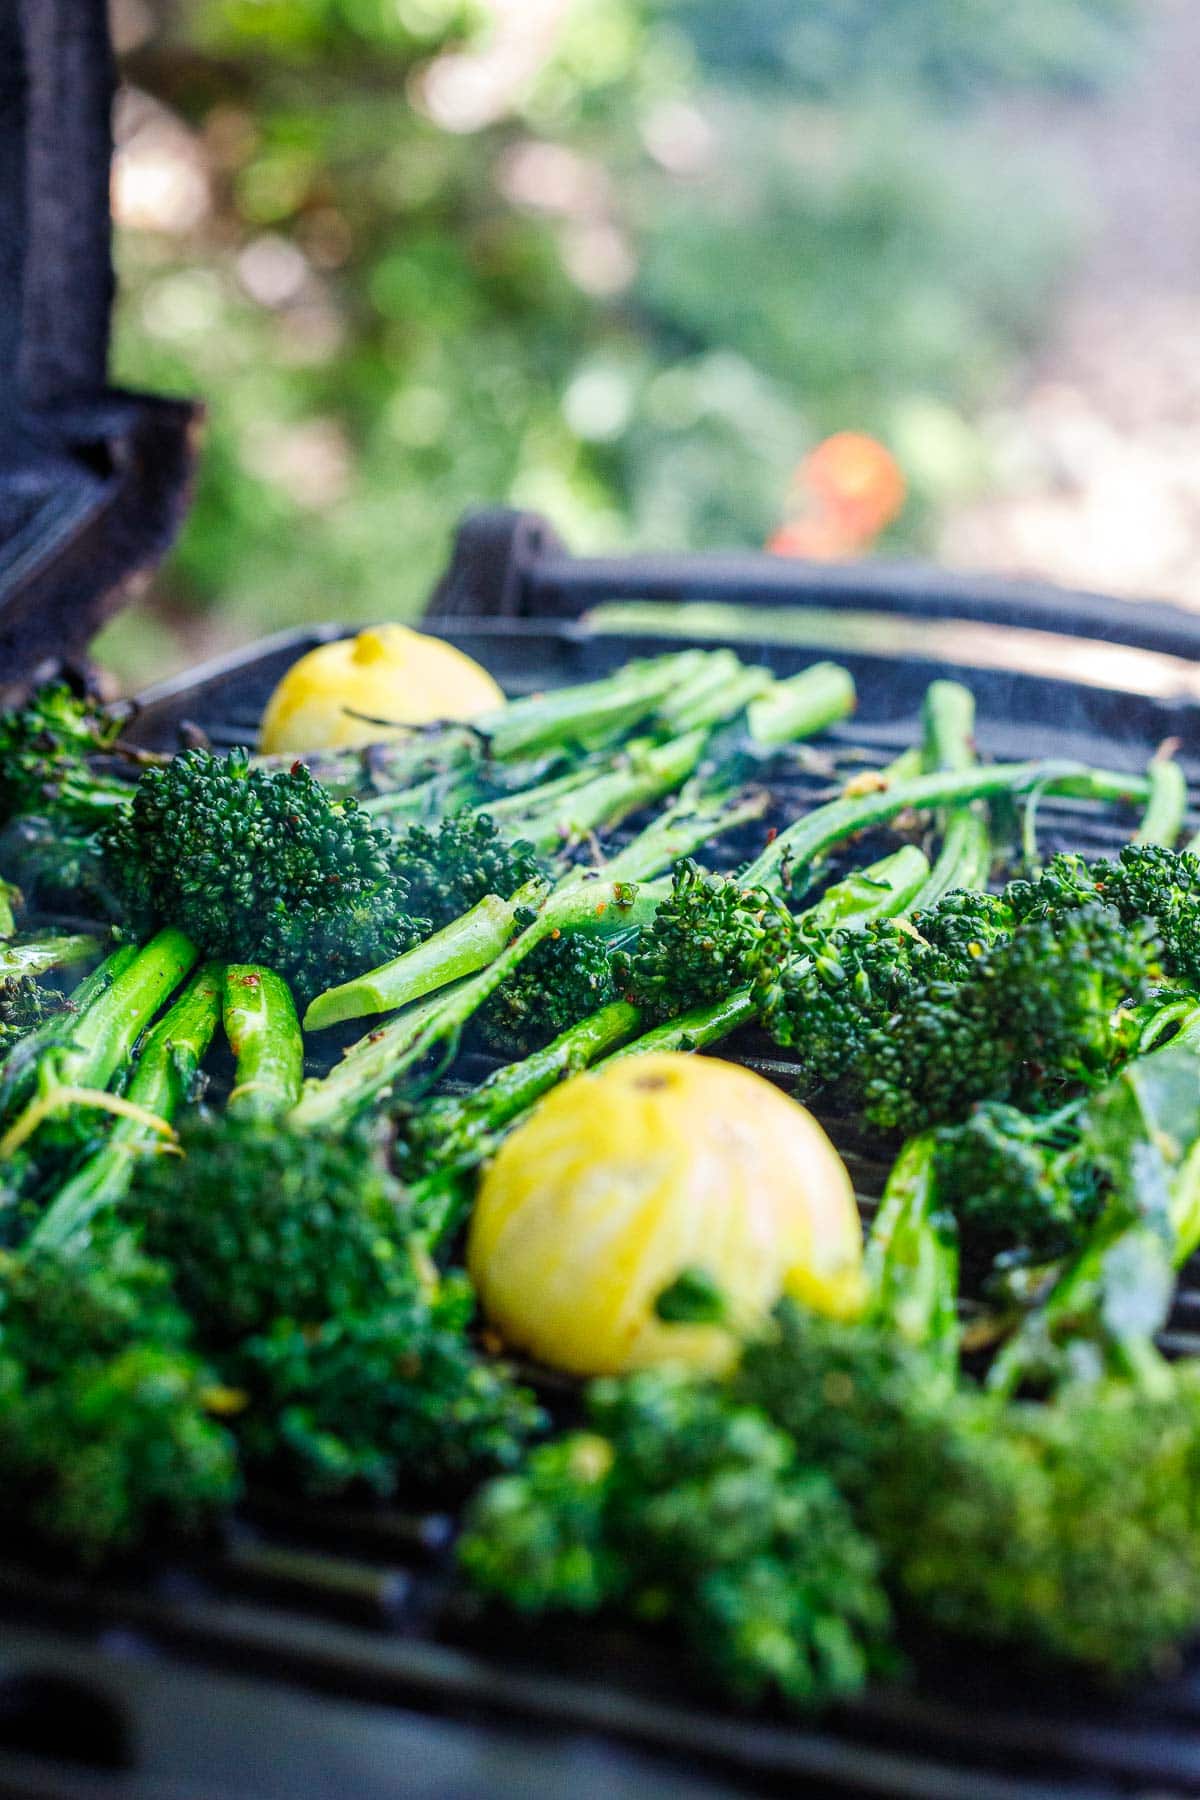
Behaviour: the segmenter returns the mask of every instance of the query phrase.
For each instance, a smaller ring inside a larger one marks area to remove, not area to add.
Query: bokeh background
[[[118,380],[207,398],[208,440],[190,526],[151,594],[108,629],[98,653],[129,683],[293,621],[414,616],[444,562],[455,520],[471,505],[502,502],[545,510],[575,548],[772,546],[780,554],[900,553],[1200,603],[1200,39],[1195,0],[632,0],[111,0],[123,75],[113,193],[121,292],[115,354]]]

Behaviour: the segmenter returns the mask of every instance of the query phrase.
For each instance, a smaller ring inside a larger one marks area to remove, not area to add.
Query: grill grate
[[[221,1550],[183,1564],[154,1564],[114,1581],[77,1580],[32,1564],[0,1561],[0,1608],[13,1627],[50,1624],[82,1643],[88,1680],[109,1681],[119,1653],[151,1654],[174,1673],[165,1704],[202,1716],[231,1671],[277,1686],[352,1699],[362,1721],[382,1706],[392,1716],[533,1733],[513,1771],[429,1792],[554,1792],[533,1746],[600,1740],[618,1745],[598,1793],[668,1792],[859,1794],[1009,1800],[1200,1794],[1200,1662],[1133,1695],[1101,1695],[1054,1675],[1031,1678],[984,1655],[966,1660],[930,1650],[911,1689],[878,1691],[809,1728],[778,1716],[742,1716],[697,1699],[667,1646],[593,1623],[521,1625],[489,1617],[453,1582],[453,1517],[372,1505],[314,1504],[264,1492],[251,1497]],[[1192,714],[1180,704],[1085,689],[1023,674],[951,670],[915,655],[899,663],[865,654],[847,657],[860,687],[860,714],[824,741],[867,766],[884,763],[916,739],[920,697],[931,675],[960,674],[978,693],[980,747],[989,755],[1055,754],[1140,769],[1163,736],[1187,734]],[[198,722],[218,745],[250,740],[268,690],[291,659],[325,634],[292,634],[246,660],[204,672],[151,696],[137,726],[143,741],[170,747],[183,720]],[[470,627],[453,620],[445,633],[488,663],[512,692],[538,686],[600,674],[630,654],[653,654],[663,639],[594,637],[578,623],[502,622]],[[1114,852],[1127,837],[1129,821],[1098,807],[1057,799],[1038,812],[1043,848]],[[759,846],[764,831],[812,805],[829,783],[819,770],[797,768],[773,787],[772,816],[722,845],[722,860],[735,864]],[[1193,1269],[1185,1277],[1166,1342],[1173,1351],[1200,1352],[1200,1284]],[[868,1209],[883,1169],[877,1157],[832,1120]],[[763,1043],[747,1037],[733,1052],[785,1086],[791,1065]],[[740,643],[740,653],[789,674],[810,658],[796,649]],[[272,1752],[281,1768],[301,1740],[282,1728]],[[1200,782],[1200,762],[1183,757],[1193,794]],[[139,1705],[137,1683],[121,1682],[125,1705]],[[3,1729],[5,1686],[0,1680],[0,1745],[10,1740]]]

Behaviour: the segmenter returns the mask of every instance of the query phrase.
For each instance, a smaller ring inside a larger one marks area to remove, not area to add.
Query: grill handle
[[[545,520],[528,512],[495,510],[469,515],[458,532],[449,569],[430,601],[429,618],[577,618],[601,602],[627,600],[672,602],[711,601],[780,608],[819,608],[1036,630],[1164,654],[1190,661],[1200,660],[1200,616],[1163,602],[1129,600],[1032,582],[960,574],[922,563],[876,561],[825,564],[763,554],[701,555],[634,554],[624,557],[573,557]]]

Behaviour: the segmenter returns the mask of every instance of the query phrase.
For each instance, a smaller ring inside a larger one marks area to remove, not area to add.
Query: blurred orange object
[[[801,462],[796,473],[795,487],[800,515],[786,522],[770,539],[767,547],[773,554],[831,559],[849,555],[866,547],[902,510],[906,497],[906,482],[897,461],[881,442],[864,433],[844,430],[825,439]]]

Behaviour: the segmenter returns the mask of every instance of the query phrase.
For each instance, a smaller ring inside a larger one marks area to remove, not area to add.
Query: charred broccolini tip
[[[1200,1390],[1193,1372],[1181,1370],[1157,1398],[1128,1382],[1105,1381],[1050,1404],[1002,1403],[965,1385],[951,1394],[930,1382],[924,1357],[885,1332],[818,1320],[785,1302],[770,1334],[748,1348],[733,1387],[740,1400],[761,1406],[851,1503],[860,1526],[876,1544],[899,1611],[936,1628],[1121,1675],[1158,1663],[1200,1618]]]
[[[973,1267],[987,1266],[998,1254],[1036,1260],[1056,1258],[1072,1248],[1095,1219],[1103,1201],[1099,1172],[1084,1148],[1082,1132],[1083,1099],[1048,1114],[1029,1114],[1003,1102],[982,1102],[959,1124],[939,1128],[934,1135],[938,1199],[958,1221],[965,1257]]]
[[[269,775],[253,768],[244,750],[221,757],[195,749],[141,775],[130,806],[101,833],[105,869],[135,930],[148,930],[164,922],[183,928],[208,956],[274,968],[305,998],[330,985],[330,975],[347,976],[394,958],[427,934],[428,922],[411,914],[406,884],[394,870],[390,839],[351,801],[335,802],[302,764]]]
[[[569,931],[543,941],[494,993],[476,1015],[473,1026],[488,1049],[505,1056],[526,1056],[543,1047],[574,1025],[608,1004],[616,996],[617,977],[612,940]]]
[[[619,951],[614,959],[617,989],[651,1018],[660,1020],[710,1002],[763,978],[772,979],[797,945],[797,924],[785,905],[766,888],[744,886],[736,877],[710,873],[686,858],[675,867],[670,892],[630,949]]]
[[[766,999],[765,1022],[776,1042],[792,1051],[801,1068],[804,1092],[834,1085],[857,1067],[871,1032],[905,1009],[918,995],[936,985],[949,987],[969,975],[979,950],[997,940],[1011,925],[1011,912],[1004,902],[986,893],[954,891],[934,908],[910,917],[884,917],[857,929],[811,927],[806,934],[808,957],[785,965]]]
[[[231,1439],[209,1410],[217,1397],[214,1379],[189,1348],[190,1323],[172,1299],[166,1273],[139,1253],[126,1234],[117,1234],[87,1256],[34,1253],[0,1256],[0,1509],[12,1523],[31,1530],[57,1548],[90,1563],[133,1548],[161,1526],[185,1531],[203,1528],[236,1496],[238,1482]]]
[[[68,1010],[68,1002],[62,994],[42,984],[33,976],[8,976],[0,981],[0,1058],[4,1057],[10,1049],[53,1017]]]
[[[1200,859],[1190,851],[1175,851],[1156,845],[1137,844],[1124,847],[1116,859],[1089,862],[1076,855],[1055,856],[1037,881],[1011,885],[1026,913],[1055,908],[1096,898],[1115,908],[1127,926],[1149,919],[1159,936],[1164,975],[1194,991],[1200,990]]]
[[[436,828],[418,824],[409,827],[395,838],[392,854],[396,869],[408,885],[409,910],[428,919],[436,930],[462,916],[489,894],[507,899],[545,870],[532,844],[522,839],[505,839],[494,819],[486,813],[461,812],[441,821]]]
[[[132,787],[94,769],[92,760],[110,751],[119,735],[121,719],[89,696],[77,696],[64,683],[51,683],[35,691],[24,704],[0,713],[0,825],[22,814],[47,814],[58,824],[96,825],[115,807],[127,805]]]
[[[768,1007],[768,1026],[777,1041],[798,1053],[808,1090],[842,1082],[873,1124],[905,1133],[959,1121],[976,1102],[998,1100],[1039,1107],[1061,1103],[1073,1090],[1102,1081],[1135,1046],[1133,1005],[1145,999],[1164,975],[1161,945],[1151,922],[1127,920],[1100,895],[1053,877],[1010,884],[1001,896],[953,892],[928,912],[872,926],[863,934],[830,933],[815,944],[811,965],[786,971]]]
[[[141,1167],[126,1214],[141,1229],[146,1248],[171,1271],[177,1294],[224,1380],[246,1398],[232,1424],[248,1462],[313,1492],[332,1492],[362,1482],[385,1494],[512,1463],[540,1416],[531,1395],[513,1383],[505,1366],[481,1357],[466,1336],[472,1298],[464,1277],[435,1275],[423,1258],[394,1188],[365,1135],[290,1133],[271,1120],[227,1117],[192,1121],[180,1135],[184,1156],[170,1172],[154,1162]]]
[[[891,1614],[879,1579],[877,1554],[826,1475],[803,1465],[795,1444],[756,1409],[734,1401],[716,1385],[663,1369],[592,1385],[587,1402],[591,1429],[536,1449],[521,1472],[492,1483],[474,1502],[459,1555],[466,1574],[479,1589],[526,1612],[612,1610],[669,1623],[715,1681],[744,1700],[775,1692],[795,1705],[810,1706],[857,1691],[886,1658]]]

